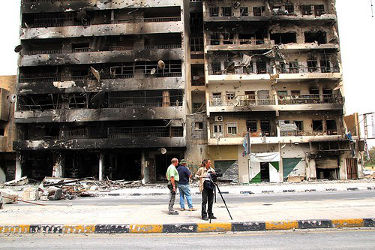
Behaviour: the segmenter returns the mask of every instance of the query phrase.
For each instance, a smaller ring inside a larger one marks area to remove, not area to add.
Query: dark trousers
[[[178,187],[178,184],[175,180],[175,187],[176,187],[175,189],[176,191],[173,191],[173,187],[171,183],[168,183],[168,187],[170,191],[170,197],[168,209],[170,213],[171,212],[174,211],[173,206],[174,206],[176,193]]]
[[[209,217],[213,216],[213,212],[212,211],[214,195],[214,190],[211,190],[204,188],[202,192],[202,211],[201,213],[202,217]],[[208,208],[206,212],[206,205],[208,202]]]

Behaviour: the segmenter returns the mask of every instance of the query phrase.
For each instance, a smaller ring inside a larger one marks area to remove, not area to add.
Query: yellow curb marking
[[[284,230],[297,229],[298,227],[298,221],[275,221],[273,222],[266,222],[266,230]]]
[[[77,233],[75,234],[82,233],[94,233],[95,231],[95,225],[64,225],[63,228],[63,233],[68,233],[66,234],[73,233]]]
[[[364,220],[362,219],[340,219],[338,220],[332,220],[332,223],[334,228],[351,227],[363,227],[364,225]]]
[[[0,226],[0,233],[29,233],[30,231],[30,225],[16,225],[12,226]]]
[[[163,231],[163,226],[161,225],[149,225],[137,224],[133,224],[135,225],[130,225],[129,232],[132,233],[162,233]]]
[[[220,232],[231,231],[231,223],[198,223],[197,232]]]

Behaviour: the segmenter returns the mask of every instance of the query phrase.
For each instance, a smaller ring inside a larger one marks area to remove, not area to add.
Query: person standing
[[[192,175],[188,168],[186,166],[186,160],[182,159],[179,166],[177,170],[179,174],[179,182],[178,187],[180,195],[180,205],[181,211],[185,211],[185,196],[186,198],[189,209],[187,210],[192,211],[197,211],[195,210],[197,209],[193,208],[192,201],[189,184],[189,181]]]
[[[168,187],[170,191],[170,197],[168,210],[170,215],[178,215],[178,212],[173,209],[173,208],[175,201],[176,192],[178,185],[179,180],[179,176],[178,172],[176,168],[178,165],[178,160],[177,158],[173,158],[171,161],[171,165],[168,168],[166,173],[166,177],[168,181]]]
[[[200,191],[202,194],[202,208],[201,215],[203,220],[213,219],[217,219],[216,218],[213,214],[212,208],[213,206],[214,190],[215,187],[211,179],[210,174],[211,173],[215,173],[214,169],[212,168],[211,167],[211,161],[207,159],[203,160],[202,165],[198,170],[195,176],[199,178],[199,187]],[[206,209],[206,205],[208,205],[207,211]]]

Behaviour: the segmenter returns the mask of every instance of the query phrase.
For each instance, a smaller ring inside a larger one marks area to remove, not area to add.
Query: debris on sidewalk
[[[18,180],[14,180],[7,182],[3,183],[4,186],[21,186],[25,185],[29,183],[29,181],[27,177],[23,177]]]
[[[18,197],[17,193],[12,190],[6,189],[2,189],[0,192],[1,192],[2,200],[3,200],[3,204],[10,204],[17,203]]]
[[[37,188],[32,187],[28,187],[24,189],[22,195],[22,200],[29,201],[35,201],[39,200],[39,192]]]

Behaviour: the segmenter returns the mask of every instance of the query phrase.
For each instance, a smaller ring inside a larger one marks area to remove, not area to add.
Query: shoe
[[[210,218],[208,219],[216,219],[218,218],[213,215],[212,215],[208,217]]]
[[[207,216],[203,216],[202,219],[203,220],[208,221],[209,220]]]
[[[180,211],[185,211],[185,208],[180,208]]]
[[[193,208],[189,208],[188,211],[196,211],[198,209]]]
[[[178,211],[169,211],[169,215],[178,215],[179,214]]]

